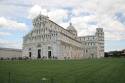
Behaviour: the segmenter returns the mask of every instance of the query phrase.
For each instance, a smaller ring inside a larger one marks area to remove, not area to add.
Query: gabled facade
[[[44,59],[57,59],[61,60],[66,59],[74,59],[91,58],[97,58],[104,57],[104,33],[102,28],[97,28],[96,31],[95,35],[91,36],[87,36],[79,37],[77,36],[77,32],[71,23],[70,24],[67,28],[68,29],[65,29],[54,22],[50,20],[49,19],[49,18],[40,14],[35,18],[34,18],[32,22],[33,24],[33,30],[26,35],[23,39],[23,56],[29,57],[33,59],[41,58]]]

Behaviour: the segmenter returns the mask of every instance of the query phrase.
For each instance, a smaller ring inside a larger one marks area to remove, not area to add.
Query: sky
[[[20,49],[22,48],[23,38],[28,32],[32,30],[32,19],[38,15],[40,13],[49,17],[49,19],[55,22],[65,28],[67,28],[70,22],[71,22],[78,32],[78,36],[93,35],[95,32],[96,28],[103,28],[105,33],[105,51],[120,50],[125,49],[125,4],[125,0],[0,0],[0,47],[12,48],[16,48]]]

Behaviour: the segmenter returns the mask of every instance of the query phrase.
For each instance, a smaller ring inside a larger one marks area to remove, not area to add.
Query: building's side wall
[[[96,37],[94,36],[82,36],[84,37],[79,37],[79,40],[82,41],[83,49],[83,54],[84,58],[96,58],[97,56],[97,50],[96,41]]]
[[[13,58],[16,57],[14,58],[22,57],[22,51],[9,50],[4,49],[0,49],[0,58]]]
[[[61,55],[59,55],[63,58],[61,59],[80,59],[81,56],[82,58],[82,52],[81,54],[82,48],[83,47],[80,41],[71,37],[70,37],[65,34],[59,33],[58,38],[58,39],[60,42],[59,47],[60,45],[60,51]]]
[[[81,54],[82,49],[79,47],[75,46],[71,44],[66,43],[68,42],[61,41],[60,48],[60,52],[63,60],[64,59],[80,59],[82,56],[82,52]]]
[[[80,37],[78,38],[81,42],[82,41],[84,53],[84,58],[100,58],[104,57],[104,35],[103,28],[97,28],[96,31],[95,35],[87,36]]]

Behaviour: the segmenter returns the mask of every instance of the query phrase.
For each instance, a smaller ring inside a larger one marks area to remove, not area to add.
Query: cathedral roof
[[[40,17],[40,19],[44,18],[48,19],[49,17],[41,14],[41,13],[34,18],[35,19],[39,19]]]
[[[77,32],[73,25],[72,24],[71,22],[70,24],[67,28],[67,30],[73,31]]]

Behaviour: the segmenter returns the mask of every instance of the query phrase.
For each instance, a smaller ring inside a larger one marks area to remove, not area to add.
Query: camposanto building
[[[33,30],[26,35],[23,39],[23,56],[29,57],[33,59],[41,58],[50,59],[61,59],[59,60],[68,59],[75,59],[92,58],[99,58],[104,57],[104,35],[103,28],[97,28],[95,34],[96,35],[86,36],[77,36],[77,32],[72,23],[65,29],[59,25],[52,21],[46,16],[40,14],[32,20],[33,26]]]
[[[17,58],[22,57],[22,50],[20,49],[6,48],[1,48],[0,46],[0,59],[6,59]]]

